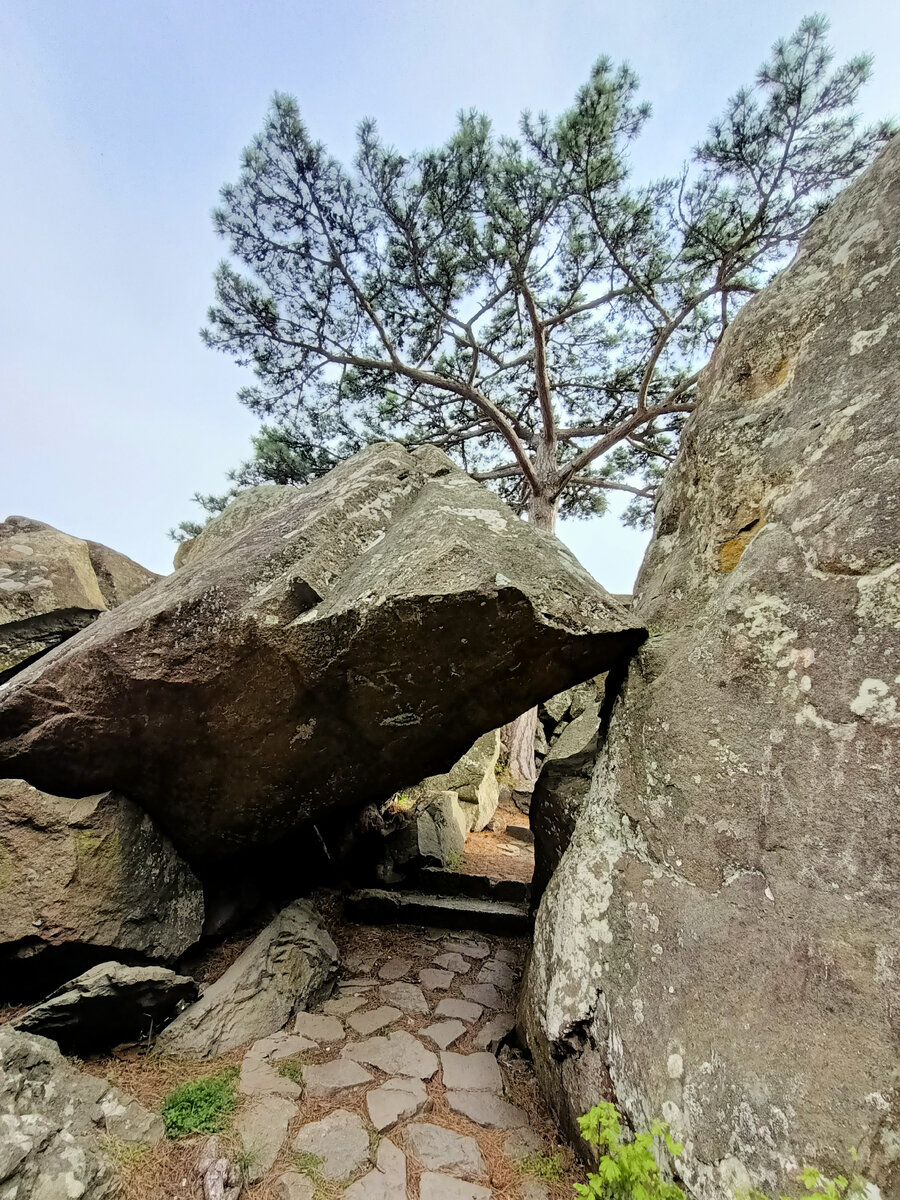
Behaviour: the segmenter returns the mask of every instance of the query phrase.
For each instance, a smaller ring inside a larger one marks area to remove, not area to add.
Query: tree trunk
[[[501,741],[508,752],[508,767],[512,780],[512,785],[515,791],[532,792],[537,776],[535,757],[535,740],[537,728],[537,707],[529,710],[501,729]]]
[[[538,716],[536,706],[502,728],[501,739],[509,754],[509,770],[515,791],[532,792],[537,778],[537,767],[535,761],[535,740],[537,729]],[[558,504],[550,498],[549,491],[541,493],[533,493],[529,499],[528,508],[529,521],[540,529],[553,533],[555,529]]]

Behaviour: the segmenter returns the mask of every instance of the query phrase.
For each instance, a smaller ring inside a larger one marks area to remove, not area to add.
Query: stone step
[[[409,891],[391,891],[383,889],[360,889],[345,896],[344,911],[346,919],[367,924],[409,924],[457,930],[469,930],[498,935],[513,936],[527,935],[532,927],[526,905],[497,900],[463,896],[445,896]]]
[[[509,879],[496,879],[488,876],[471,874],[434,867],[427,867],[418,872],[414,882],[414,889],[432,895],[492,900],[516,904],[527,904],[530,898],[530,884],[521,880]]]
[[[505,832],[507,837],[521,841],[527,844],[534,844],[534,834],[530,827],[523,825],[507,824]]]

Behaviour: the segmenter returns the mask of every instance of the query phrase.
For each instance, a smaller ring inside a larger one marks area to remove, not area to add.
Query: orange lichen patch
[[[787,380],[791,370],[791,363],[787,356],[782,355],[774,371],[763,371],[753,372],[750,381],[752,399],[758,399],[779,387]]]
[[[761,517],[751,522],[743,528],[733,537],[724,543],[719,550],[718,557],[718,569],[723,572],[729,573],[734,570],[747,547],[760,531],[766,523],[765,517]]]

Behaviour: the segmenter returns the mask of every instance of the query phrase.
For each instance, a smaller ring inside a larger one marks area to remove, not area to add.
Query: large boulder
[[[496,770],[500,752],[499,731],[493,731],[482,736],[446,773],[431,777],[393,797],[386,808],[388,820],[396,831],[387,841],[386,847],[392,862],[400,866],[419,865],[446,866],[453,864],[464,852],[466,833],[484,830],[493,816],[499,803],[499,786]]]
[[[211,553],[223,543],[254,523],[269,512],[295,499],[297,495],[297,487],[284,485],[264,484],[241,491],[221,513],[209,520],[198,535],[181,543],[176,550],[173,566],[178,569]]]
[[[70,536],[46,524],[23,517],[12,516],[0,524],[0,682],[93,622],[101,612],[114,608],[160,578],[123,555],[97,543]]]
[[[133,1042],[149,1037],[175,1016],[179,1009],[197,998],[198,988],[195,980],[159,966],[131,966],[105,961],[64,984],[40,1003],[17,1017],[14,1022],[15,1028],[51,1038],[64,1053],[87,1053],[106,1050],[126,1041]]]
[[[29,991],[34,980],[45,990],[115,953],[143,959],[175,960],[199,938],[203,926],[204,906],[201,884],[151,819],[127,798],[111,792],[75,799],[47,794],[20,780],[0,779],[0,993],[21,986]]]
[[[337,807],[358,808],[449,767],[478,737],[546,696],[593,674],[635,649],[645,634],[557,539],[531,527],[433,447],[411,452],[397,444],[380,444],[358,454],[121,607],[13,679],[0,693],[0,758],[4,771],[51,791],[78,794],[114,786],[153,814],[186,854],[210,860],[246,847],[282,841],[309,819]]]
[[[637,613],[652,633],[628,672],[575,834],[541,904],[520,1016],[543,1083],[568,1126],[601,1097],[613,1097],[636,1127],[662,1115],[686,1147],[678,1169],[691,1196],[719,1200],[756,1188],[780,1196],[804,1162],[833,1173],[847,1169],[856,1146],[862,1171],[885,1197],[900,1195],[898,1064],[900,960],[900,435],[900,138],[816,221],[791,265],[732,323],[702,379],[699,402],[658,502],[655,533],[637,584]]]
[[[156,1145],[164,1135],[162,1120],[99,1077],[82,1073],[64,1059],[56,1045],[48,1039],[0,1025],[0,1195],[5,1200],[60,1200],[77,1197],[81,1200],[106,1200],[120,1194],[113,1166],[102,1156],[103,1140],[135,1147]]]
[[[296,901],[284,909],[259,935],[219,979],[206,988],[201,998],[178,1016],[159,1036],[156,1047],[172,1057],[201,1059],[221,1055],[247,1042],[266,1037],[282,1029],[293,1012],[306,1011],[330,995],[338,970],[339,952],[313,908],[304,901]]]

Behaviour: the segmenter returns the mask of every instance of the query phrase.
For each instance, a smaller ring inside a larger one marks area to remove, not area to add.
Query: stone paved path
[[[512,1027],[516,990],[526,947],[523,941],[432,929],[346,927],[343,976],[333,996],[315,1012],[299,1014],[286,1030],[252,1045],[243,1058],[239,1087],[245,1098],[237,1123],[252,1181],[265,1179],[266,1193],[280,1200],[327,1200],[340,1195],[356,1200],[546,1200],[553,1196],[571,1196],[571,1183],[555,1185],[530,1176],[523,1166],[557,1149],[552,1127],[542,1114],[528,1065],[500,1047]]]

